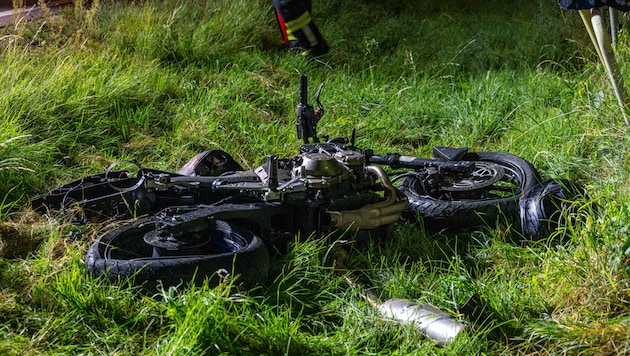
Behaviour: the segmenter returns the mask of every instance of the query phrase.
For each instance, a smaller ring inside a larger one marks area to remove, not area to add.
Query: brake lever
[[[316,100],[317,105],[317,109],[315,110],[315,114],[317,118],[317,121],[319,121],[323,115],[324,113],[324,109],[322,104],[320,100],[320,95],[322,90],[324,86],[324,83],[321,83],[317,90],[315,98]]]

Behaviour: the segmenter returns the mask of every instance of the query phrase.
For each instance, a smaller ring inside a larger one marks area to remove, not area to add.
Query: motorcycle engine
[[[302,178],[304,183],[311,189],[322,189],[336,187],[341,183],[350,179],[352,175],[352,171],[345,166],[334,157],[326,153],[321,153],[308,153],[303,155],[298,158],[298,165],[292,171],[292,176]]]
[[[372,175],[366,174],[365,169],[366,159],[365,155],[359,152],[346,149],[341,145],[326,143],[322,144],[303,145],[301,149],[302,153],[294,158],[294,165],[291,173],[293,178],[299,178],[305,184],[308,204],[322,206],[327,209],[341,210],[356,209],[379,200],[379,196],[370,189],[374,184],[375,180]]]
[[[348,149],[343,145],[333,143],[317,144],[301,146],[301,153],[293,158],[291,172],[292,180],[299,180],[303,187],[301,198],[298,204],[301,217],[297,223],[301,231],[308,233],[316,231],[323,233],[352,230],[355,232],[354,238],[376,236],[390,233],[392,224],[400,218],[400,214],[406,207],[408,203],[406,199],[400,200],[395,188],[381,167],[368,165],[366,155],[357,151]]]

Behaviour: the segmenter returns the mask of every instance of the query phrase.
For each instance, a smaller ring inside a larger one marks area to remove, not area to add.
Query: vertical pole
[[[616,49],[617,41],[617,20],[616,15],[617,15],[616,11],[618,11],[612,7],[609,7],[609,15],[610,27],[611,37],[612,47]]]
[[[603,25],[601,13],[599,9],[591,9],[591,22],[599,51],[606,71],[611,81],[615,95],[620,106],[623,118],[627,125],[629,122],[626,112],[626,108],[628,101],[625,91],[624,84],[611,44]]]
[[[593,27],[591,21],[591,17],[590,10],[578,10],[579,13],[584,24],[588,34],[594,46],[599,59],[604,65],[604,60],[600,48],[599,44],[595,35]]]

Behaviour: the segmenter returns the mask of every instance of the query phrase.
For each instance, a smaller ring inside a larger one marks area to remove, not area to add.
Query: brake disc
[[[442,191],[453,192],[459,192],[479,190],[489,187],[501,180],[505,174],[504,168],[497,164],[485,161],[475,161],[475,169],[469,174],[465,176],[460,174],[453,176],[446,176],[441,179],[440,184],[440,188]]]

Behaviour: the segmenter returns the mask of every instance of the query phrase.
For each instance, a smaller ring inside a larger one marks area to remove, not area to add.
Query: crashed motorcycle
[[[472,152],[465,148],[434,147],[432,158],[413,157],[392,153],[379,155],[368,149],[358,149],[355,144],[356,131],[348,137],[318,137],[317,125],[325,112],[320,99],[323,84],[316,90],[316,108],[308,104],[308,84],[306,76],[300,79],[300,100],[297,106],[297,137],[303,141],[296,156],[285,158],[268,155],[264,164],[247,171],[225,151],[209,150],[196,155],[176,173],[140,167],[136,174],[112,168],[103,173],[86,177],[64,185],[32,201],[33,208],[43,214],[61,214],[79,224],[114,219],[125,221],[121,226],[102,235],[89,248],[85,266],[94,277],[104,276],[111,280],[132,277],[137,284],[161,282],[165,287],[191,281],[197,283],[222,273],[239,276],[238,284],[250,286],[266,281],[271,257],[297,236],[352,234],[384,235],[400,220],[423,220],[426,227],[468,228],[488,224],[493,225],[500,219],[519,223],[523,204],[518,201],[541,182],[540,176],[532,165],[520,157],[500,152]],[[529,208],[528,216],[536,217],[535,211]],[[535,230],[536,224],[524,224]]]

